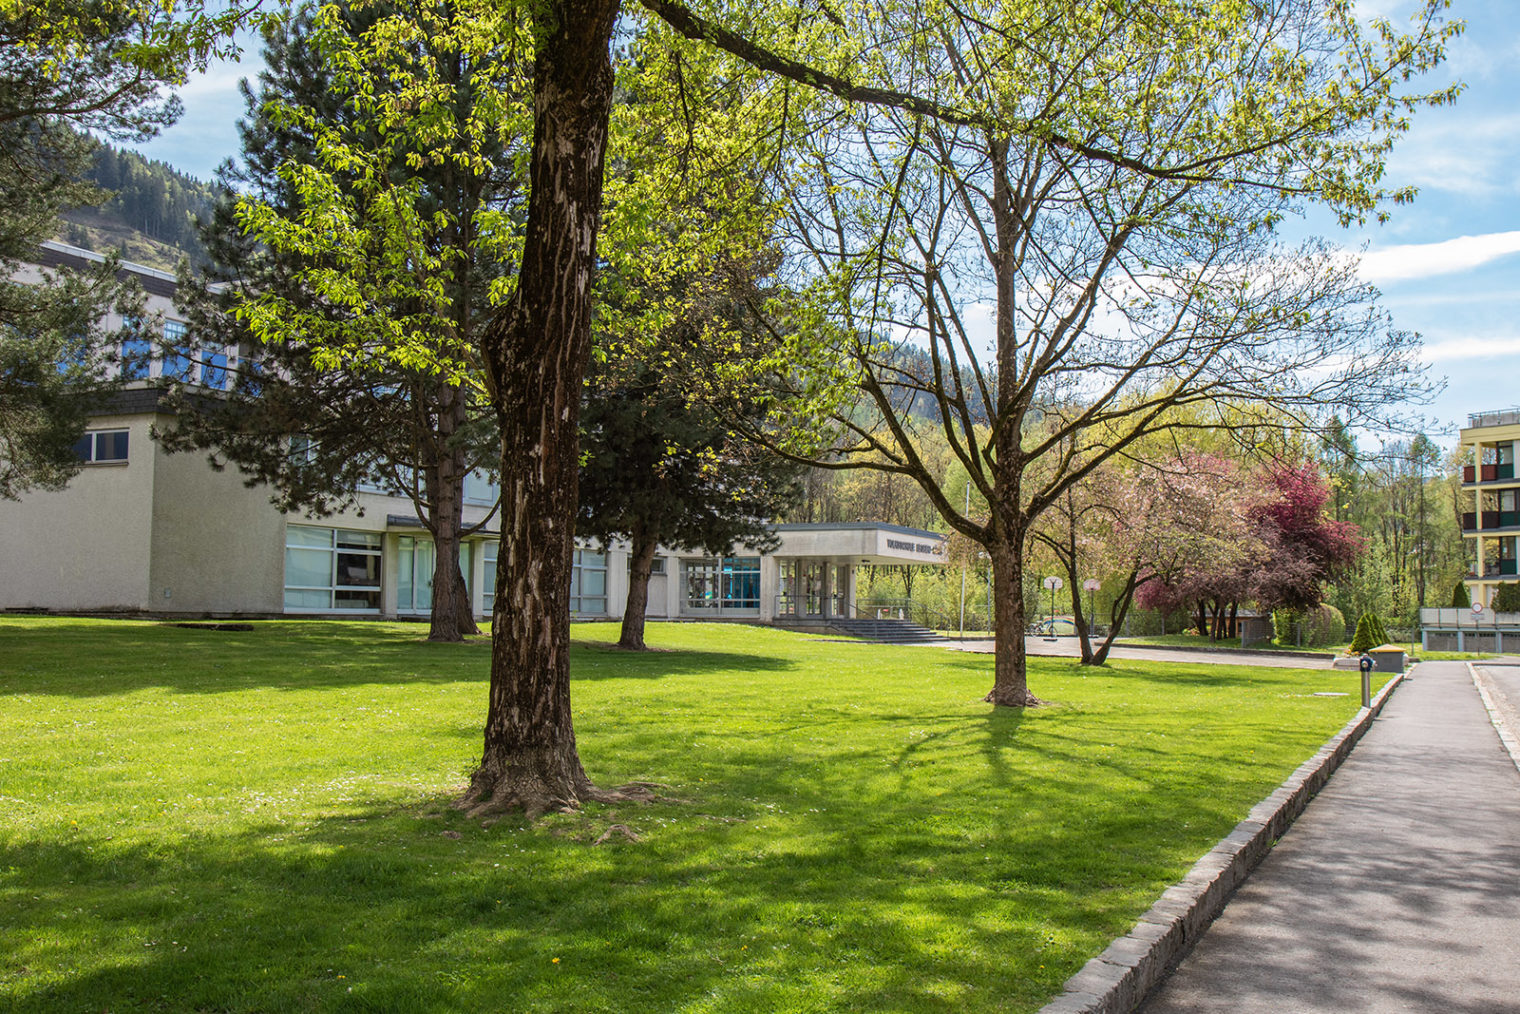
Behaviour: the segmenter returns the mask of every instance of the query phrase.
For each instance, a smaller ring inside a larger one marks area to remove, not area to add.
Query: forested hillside
[[[77,208],[65,214],[58,237],[61,241],[100,252],[120,251],[124,259],[171,272],[184,256],[198,262],[202,255],[196,229],[197,217],[209,212],[215,188],[160,161],[146,159],[137,153],[100,144],[88,180],[111,194],[101,206]]]

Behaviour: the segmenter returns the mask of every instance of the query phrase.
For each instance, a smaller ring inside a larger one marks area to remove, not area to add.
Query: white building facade
[[[211,390],[224,387],[239,350],[205,349],[196,364],[151,359],[135,348],[121,349],[129,378],[144,382],[120,393],[94,417],[79,447],[83,468],[63,491],[33,491],[18,502],[0,502],[0,610],[223,618],[286,615],[398,618],[429,614],[434,546],[409,498],[361,488],[353,508],[324,518],[284,514],[270,503],[267,488],[249,486],[235,468],[216,472],[201,453],[167,454],[151,436],[170,423],[151,381],[195,368],[201,375],[190,379]],[[806,626],[857,615],[856,574],[859,566],[940,564],[944,559],[943,535],[883,524],[810,525],[776,525],[779,547],[767,553],[740,546],[724,557],[660,547],[649,589],[647,616],[656,619],[732,620]],[[621,619],[628,591],[628,545],[577,544],[570,591],[572,616],[583,619]],[[461,566],[477,617],[492,612],[500,521],[493,517],[497,488],[477,473],[465,485],[464,524],[481,527],[461,544]],[[147,294],[148,309],[166,330],[176,327],[172,276],[131,265]],[[58,264],[93,254],[51,243],[46,253]]]

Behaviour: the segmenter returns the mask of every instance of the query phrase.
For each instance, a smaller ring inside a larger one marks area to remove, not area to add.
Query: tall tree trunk
[[[644,636],[652,562],[655,556],[658,540],[655,534],[641,529],[635,532],[632,543],[629,576],[629,587],[618,645],[624,649],[645,650],[646,646]]]
[[[996,619],[994,685],[984,700],[997,705],[1015,707],[1034,706],[1043,703],[1030,693],[1027,686],[1027,662],[1025,641],[1027,621],[1023,591],[1023,546],[990,541],[987,547],[992,563]]]
[[[464,424],[466,411],[463,393],[457,386],[443,383],[437,393],[439,407],[437,421],[437,474],[433,492],[432,529],[435,551],[429,636],[430,641],[459,642],[465,634],[479,634],[460,565],[460,540],[462,529],[463,488],[467,470],[467,456],[454,446],[454,436]]]
[[[490,393],[502,433],[502,543],[498,562],[490,688],[482,759],[459,805],[473,813],[519,807],[531,814],[576,807],[582,799],[598,797],[578,758],[571,710],[569,672],[569,596],[577,490],[579,405],[591,339],[591,284],[595,264],[613,75],[608,46],[619,7],[617,0],[558,0],[541,6],[534,73],[535,128],[530,167],[531,190],[518,288],[510,304],[487,327],[481,343]]]
[[[1128,574],[1124,586],[1114,599],[1110,612],[1111,622],[1109,630],[1101,645],[1094,652],[1092,665],[1104,665],[1113,644],[1126,618],[1139,584],[1139,571],[1136,567]]]

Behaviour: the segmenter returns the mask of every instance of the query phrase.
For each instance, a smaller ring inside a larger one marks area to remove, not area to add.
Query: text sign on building
[[[937,555],[940,551],[939,543],[918,543],[888,538],[886,544],[888,548],[902,551]]]

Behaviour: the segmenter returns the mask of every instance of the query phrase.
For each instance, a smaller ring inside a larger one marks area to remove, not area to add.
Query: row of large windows
[[[727,610],[758,610],[760,605],[760,557],[725,557],[714,559],[683,561],[686,608],[688,612],[721,612]]]
[[[381,607],[382,534],[293,524],[286,528],[284,605],[287,611],[379,611]],[[758,611],[760,604],[760,557],[754,556],[683,561],[682,568],[686,612]],[[404,613],[426,613],[431,607],[435,557],[433,541],[402,535],[397,541],[397,611]],[[600,616],[607,614],[607,554],[594,549],[575,549],[570,584],[570,614]],[[498,543],[488,540],[481,544],[484,609],[490,615],[494,605]],[[473,572],[470,543],[461,547],[461,564],[466,574]]]
[[[381,534],[298,525],[288,525],[286,531],[284,607],[294,611],[379,610],[381,606]]]
[[[124,379],[170,379],[218,390],[226,390],[231,373],[239,361],[236,346],[203,343],[191,350],[186,341],[187,329],[185,323],[174,320],[165,320],[162,332],[162,354],[157,350],[158,343],[139,322],[128,322],[127,328],[137,334],[122,340],[120,347],[120,376]]]
[[[287,611],[379,611],[381,607],[382,534],[291,524],[286,528],[284,606]],[[426,612],[431,608],[435,551],[433,541],[404,535],[398,539],[397,578],[397,610],[403,613]],[[606,580],[607,570],[605,553],[577,549],[575,555],[570,588],[571,615],[605,615],[607,610]],[[498,544],[489,540],[481,545],[484,569],[482,592],[487,615],[493,610]],[[470,543],[461,547],[461,566],[467,575],[473,572]]]

